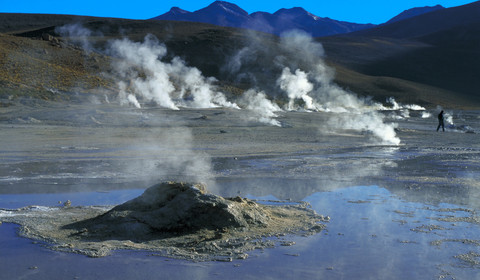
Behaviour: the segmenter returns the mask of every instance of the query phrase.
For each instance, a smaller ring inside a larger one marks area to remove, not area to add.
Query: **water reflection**
[[[195,265],[185,261],[164,259],[140,252],[117,252],[113,256],[93,261],[83,257],[74,255],[35,249],[19,238],[14,238],[9,232],[15,230],[8,225],[0,226],[1,235],[0,242],[10,243],[0,253],[0,263],[7,258],[17,259],[18,263],[12,264],[18,271],[22,271],[20,257],[11,244],[17,244],[21,249],[43,257],[41,261],[29,261],[41,267],[38,279],[52,277],[50,266],[54,266],[42,260],[59,258],[67,264],[75,259],[75,267],[68,276],[84,278],[92,272],[82,271],[81,267],[94,269],[96,275],[104,276],[100,266],[109,267],[121,260],[125,265],[114,270],[130,273],[133,266],[142,263],[142,271],[137,275],[145,275],[160,272],[167,277],[181,277],[188,275],[200,279],[223,279],[226,273],[234,279],[263,278],[307,277],[314,279],[429,279],[445,277],[460,279],[476,279],[480,274],[480,259],[477,253],[480,245],[480,224],[475,210],[449,204],[431,205],[406,201],[384,188],[376,186],[358,186],[313,193],[304,198],[318,213],[330,216],[331,220],[327,224],[327,230],[317,235],[304,237],[287,236],[278,238],[295,242],[294,246],[279,246],[274,248],[249,252],[249,259],[228,264],[215,262]],[[75,194],[71,201],[81,204],[105,204],[106,201],[117,202],[136,196],[141,190],[121,190],[108,193],[91,193]],[[6,206],[6,200],[13,199],[25,203],[32,199],[29,194],[15,196],[1,196],[0,207]],[[58,194],[45,194],[45,204],[49,204],[58,199],[64,199]],[[261,199],[276,199],[271,194]],[[42,273],[47,271],[51,273],[41,277]]]
[[[478,249],[479,224],[473,219],[466,220],[465,216],[471,216],[475,211],[448,204],[443,204],[436,206],[404,201],[386,189],[375,186],[361,186],[341,189],[326,193],[317,193],[305,198],[317,212],[329,214],[332,218],[328,226],[328,235],[321,238],[313,238],[303,245],[308,253],[308,248],[335,248],[328,252],[329,257],[319,254],[331,267],[350,274],[353,278],[355,272],[363,278],[384,279],[423,279],[439,277],[448,274],[456,275],[462,279],[472,279],[479,275],[479,270],[458,270],[459,265],[467,266],[478,269],[478,257],[470,258],[468,262],[458,257]],[[448,240],[449,245],[441,240]]]

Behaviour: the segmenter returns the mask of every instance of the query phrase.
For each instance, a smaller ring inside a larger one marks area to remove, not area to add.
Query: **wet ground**
[[[241,196],[266,200],[308,201],[318,213],[331,217],[326,230],[316,235],[307,237],[289,236],[284,240],[295,241],[294,246],[282,246],[249,252],[248,259],[229,262],[206,262],[196,263],[157,256],[151,252],[121,251],[101,259],[52,251],[44,244],[16,236],[17,226],[5,223],[0,226],[0,270],[2,279],[38,279],[67,278],[140,279],[159,274],[178,279],[254,278],[371,279],[474,279],[480,277],[480,218],[476,215],[479,208],[480,146],[477,133],[480,112],[450,111],[454,124],[444,133],[435,131],[437,123],[435,117],[422,118],[423,111],[409,111],[409,118],[398,118],[405,114],[398,111],[384,112],[390,121],[398,123],[397,132],[402,144],[395,146],[377,144],[369,133],[352,130],[329,130],[323,124],[330,118],[328,113],[289,112],[280,114],[278,119],[283,127],[266,126],[250,119],[247,111],[220,109],[173,111],[153,108],[140,110],[109,105],[20,104],[0,110],[0,208],[13,209],[30,205],[57,206],[69,199],[73,205],[116,205],[141,194],[145,188],[159,181],[187,179],[205,181],[212,192],[224,196]]]

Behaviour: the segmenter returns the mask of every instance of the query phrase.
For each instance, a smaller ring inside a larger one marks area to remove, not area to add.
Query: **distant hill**
[[[376,27],[371,29],[329,38],[322,38],[322,42],[330,59],[351,69],[370,76],[386,76],[414,82],[456,92],[458,98],[480,101],[480,35],[480,0],[466,5],[434,11],[393,23]],[[452,105],[457,101],[453,100]]]
[[[318,17],[301,8],[297,7],[289,9],[281,9],[272,14],[265,12],[257,12],[250,14],[236,5],[225,1],[216,1],[207,7],[193,12],[189,12],[174,6],[169,12],[153,18],[155,20],[168,20],[198,22],[207,23],[229,27],[245,28],[279,35],[286,31],[293,29],[297,29],[302,30],[316,37],[347,33],[374,27],[376,25],[370,24],[359,24]]]
[[[404,11],[398,15],[394,17],[385,23],[386,24],[394,23],[395,22],[400,21],[417,16],[434,11],[438,10],[445,9],[444,7],[440,5],[435,5],[437,6],[432,6],[420,7],[412,8]]]
[[[357,34],[372,36],[378,36],[404,39],[425,36],[433,33],[452,28],[456,26],[467,25],[480,22],[480,0],[466,5],[433,11],[399,21],[390,24],[382,25],[366,30],[359,31]]]

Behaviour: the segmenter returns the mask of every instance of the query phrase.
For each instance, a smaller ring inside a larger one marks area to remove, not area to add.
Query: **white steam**
[[[422,112],[421,118],[429,118],[433,115],[429,112],[426,111]]]
[[[290,68],[286,67],[282,70],[282,74],[277,81],[277,85],[284,91],[286,92],[289,100],[287,110],[295,110],[294,104],[295,100],[299,99],[303,100],[305,109],[313,110],[317,109],[313,102],[313,98],[308,95],[313,89],[313,84],[309,82],[307,75],[305,72],[299,69],[296,69],[295,74],[291,72]]]
[[[262,123],[276,126],[280,126],[280,122],[274,119],[278,116],[275,112],[283,111],[276,104],[269,100],[264,92],[257,92],[253,90],[248,90],[235,102],[227,100],[226,96],[217,90],[213,84],[216,80],[212,78],[205,78],[197,68],[187,66],[185,62],[176,56],[169,62],[163,61],[167,53],[167,48],[151,35],[147,35],[143,42],[134,42],[127,39],[111,41],[109,51],[115,58],[113,65],[118,78],[119,102],[123,105],[129,104],[141,109],[141,103],[153,102],[158,106],[176,110],[181,107],[198,108],[206,108],[223,107],[239,109],[238,103],[245,109],[251,111],[250,118]]]
[[[205,78],[197,68],[188,66],[180,58],[176,57],[169,62],[162,61],[167,53],[167,48],[151,35],[147,35],[143,42],[134,42],[127,39],[111,41],[109,51],[116,59],[113,66],[120,79],[118,83],[120,103],[128,103],[140,108],[140,102],[154,102],[159,106],[176,110],[182,107],[206,108],[221,107],[239,108],[236,104],[227,101],[223,93],[216,91],[212,83],[214,78]]]
[[[403,104],[399,103],[392,97],[389,98],[385,101],[393,106],[389,107],[381,105],[379,108],[379,110],[405,110],[420,111],[424,111],[427,109],[423,107],[415,104]]]
[[[63,37],[67,38],[74,43],[79,44],[82,48],[87,54],[93,51],[93,47],[89,38],[93,35],[92,31],[84,27],[78,23],[73,24],[69,24],[55,28],[55,32],[59,34]],[[100,36],[102,34],[95,34]]]
[[[175,110],[182,107],[203,108],[225,107],[240,109],[237,103],[253,113],[249,116],[260,122],[280,127],[280,123],[276,118],[282,109],[267,97],[276,94],[261,90],[248,90],[237,101],[229,101],[223,93],[217,90],[214,78],[205,78],[197,68],[188,66],[178,56],[167,61],[167,48],[152,35],[147,35],[143,42],[134,42],[128,39],[110,41],[108,52],[113,56],[113,67],[118,78],[117,84],[119,102],[141,108],[142,104],[153,103],[159,106]],[[394,132],[395,124],[384,124],[384,116],[376,111],[383,105],[359,98],[354,94],[341,88],[333,82],[335,71],[326,65],[323,59],[324,51],[323,46],[304,33],[298,32],[288,32],[281,37],[280,48],[294,58],[292,61],[277,59],[274,64],[281,67],[282,71],[275,84],[280,92],[284,93],[288,101],[285,110],[301,110],[331,112],[331,121],[326,122],[330,131],[346,129],[370,133],[383,144],[399,144],[400,140]],[[85,42],[84,47],[87,51],[92,49],[87,40],[82,39],[92,35],[90,31],[78,25],[67,25],[58,29],[58,31]],[[235,70],[240,69],[243,55],[239,55],[232,65]],[[241,53],[256,53],[244,48]],[[407,109],[417,110],[413,106]],[[394,107],[399,105],[392,101]]]
[[[398,126],[395,124],[384,124],[382,115],[374,110],[360,113],[333,113],[333,114],[327,123],[326,129],[333,130],[353,130],[372,135],[376,139],[381,139],[383,144],[389,144],[396,145],[400,144],[400,139],[397,137],[394,129]]]
[[[113,41],[110,45],[110,53],[116,57],[113,68],[117,71],[120,104],[129,104],[139,108],[144,103],[153,102],[159,106],[176,110],[182,107],[205,108],[221,107],[242,108],[251,111],[250,118],[269,125],[280,126],[277,113],[283,111],[280,107],[268,99],[269,93],[261,90],[247,90],[236,102],[227,100],[226,96],[214,87],[215,78],[205,78],[197,68],[188,66],[177,56],[167,63],[166,58],[167,48],[150,34],[141,42],[133,42],[127,39]],[[331,121],[327,122],[329,131],[354,130],[369,133],[382,144],[399,144],[400,140],[395,133],[395,124],[384,124],[384,116],[377,112],[383,105],[367,101],[358,97],[352,93],[344,90],[334,83],[334,70],[327,66],[322,57],[324,53],[322,45],[313,41],[311,37],[302,33],[289,33],[281,38],[281,48],[299,58],[297,62],[283,65],[282,71],[276,82],[278,89],[285,94],[288,101],[284,110],[301,110],[331,112]],[[232,67],[237,71],[241,66],[241,59],[235,55]],[[240,53],[251,53],[247,49],[242,49]],[[399,106],[393,99],[393,107]]]
[[[269,124],[275,126],[281,126],[281,123],[274,118],[278,117],[277,112],[282,111],[280,107],[276,104],[269,100],[264,92],[257,92],[252,89],[247,91],[246,91],[238,102],[240,104],[246,109],[251,111],[252,113],[250,116],[251,118],[263,123]]]
[[[133,153],[123,168],[125,173],[149,183],[168,180],[180,180],[206,183],[212,189],[215,184],[215,179],[210,155],[204,152],[196,150],[194,146],[194,137],[190,128],[180,127],[174,127],[170,128],[163,128],[158,130],[154,129],[145,131],[145,134],[135,135],[132,142],[130,149]]]
[[[375,109],[380,105],[359,98],[353,94],[344,90],[334,83],[334,71],[321,59],[324,53],[322,45],[316,42],[307,34],[300,32],[290,32],[281,38],[282,47],[287,51],[299,57],[297,68],[293,72],[289,66],[284,67],[281,75],[277,80],[277,85],[286,93],[288,100],[287,110],[307,109],[305,110],[332,112],[331,120],[322,125],[323,129],[334,130],[350,129],[362,132],[366,131],[370,133],[383,144],[399,145],[400,141],[395,132],[396,125],[384,123],[384,116]],[[296,104],[300,99],[304,104]],[[299,68],[303,67],[308,70]]]

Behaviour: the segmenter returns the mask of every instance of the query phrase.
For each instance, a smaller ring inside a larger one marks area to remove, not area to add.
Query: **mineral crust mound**
[[[188,233],[200,230],[211,230],[239,228],[253,226],[267,227],[271,213],[253,201],[238,197],[234,198],[226,198],[208,193],[205,185],[176,182],[165,182],[150,187],[140,196],[115,207],[104,214],[91,219],[65,226],[68,228],[85,228],[93,235],[100,233],[104,236],[112,236],[125,239],[151,239],[159,235]]]
[[[150,187],[140,196],[115,207],[97,206],[74,206],[70,204],[56,207],[30,206],[14,210],[0,209],[0,221],[20,224],[20,235],[30,238],[44,241],[54,250],[83,254],[92,257],[103,257],[115,250],[143,250],[152,251],[162,256],[198,261],[243,259],[249,256],[246,252],[275,246],[277,239],[280,244],[294,244],[286,239],[290,235],[313,235],[323,230],[328,219],[315,213],[307,203],[288,203],[280,202],[265,204],[239,197],[225,198],[207,192],[205,185],[175,182],[165,182]]]

